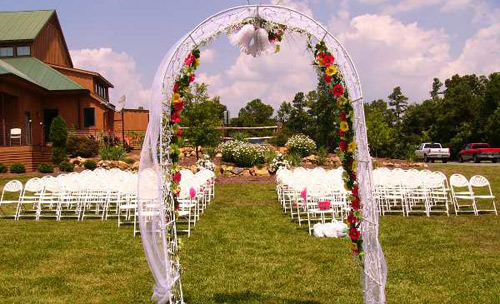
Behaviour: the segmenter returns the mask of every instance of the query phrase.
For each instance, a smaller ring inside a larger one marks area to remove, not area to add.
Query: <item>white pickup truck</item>
[[[449,148],[442,148],[441,143],[422,143],[415,152],[416,157],[425,161],[423,162],[430,162],[428,161],[434,162],[434,160],[438,159],[445,163],[447,162],[450,157],[450,152]]]

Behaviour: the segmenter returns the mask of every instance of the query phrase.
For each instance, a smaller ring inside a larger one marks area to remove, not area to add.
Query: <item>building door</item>
[[[58,109],[44,109],[44,120],[43,118],[44,124],[44,142],[50,142],[50,137],[49,139],[50,131],[50,127],[53,120],[55,118],[58,116]]]

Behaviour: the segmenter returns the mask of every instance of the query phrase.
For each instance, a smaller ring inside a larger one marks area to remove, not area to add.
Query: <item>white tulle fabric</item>
[[[150,120],[141,155],[139,190],[139,221],[145,253],[156,283],[154,289],[153,298],[159,303],[183,303],[179,261],[176,259],[177,241],[173,211],[172,199],[168,184],[170,180],[169,168],[171,164],[169,157],[169,144],[171,136],[162,121],[162,117],[170,117],[170,96],[176,76],[182,67],[184,59],[189,52],[200,44],[209,41],[219,34],[225,33],[230,26],[237,25],[246,18],[259,16],[267,20],[304,30],[318,40],[324,40],[329,49],[334,55],[339,68],[343,74],[350,97],[354,104],[354,125],[358,150],[358,176],[362,206],[363,221],[361,231],[364,241],[364,266],[361,272],[364,303],[385,303],[385,287],[387,275],[387,267],[378,237],[379,222],[378,207],[372,199],[372,164],[368,147],[361,86],[357,72],[347,52],[335,37],[330,34],[320,23],[302,13],[286,7],[270,5],[250,5],[232,8],[219,13],[207,19],[176,43],[166,55],[157,71],[152,88],[152,97],[150,107]]]

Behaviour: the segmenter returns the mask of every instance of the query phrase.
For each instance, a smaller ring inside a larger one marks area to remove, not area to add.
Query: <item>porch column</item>
[[[4,93],[0,93],[1,94],[2,106],[2,120],[3,138],[3,146],[6,146],[6,130],[5,113],[5,95]]]

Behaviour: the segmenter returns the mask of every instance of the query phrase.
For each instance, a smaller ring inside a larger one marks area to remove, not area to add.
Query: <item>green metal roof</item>
[[[34,40],[38,34],[42,29],[49,19],[55,12],[54,10],[45,10],[43,11],[27,11],[5,12],[0,12],[0,41]]]
[[[6,58],[0,59],[0,75],[5,74],[13,74],[48,90],[53,91],[80,90],[86,90],[84,88],[72,80],[36,58],[30,57],[24,57],[20,58]]]

